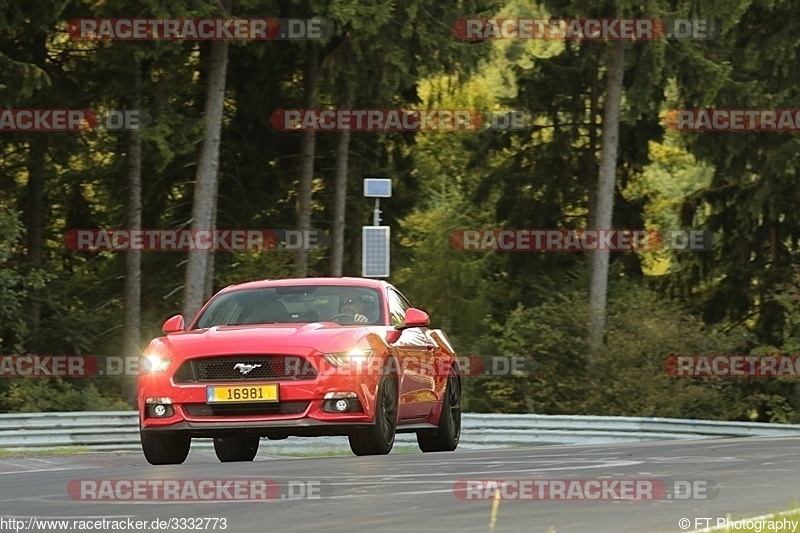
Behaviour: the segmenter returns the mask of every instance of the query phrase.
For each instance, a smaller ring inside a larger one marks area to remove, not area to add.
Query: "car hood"
[[[364,337],[372,337],[370,344],[378,337],[380,327],[344,327],[319,323],[290,325],[286,324],[233,326],[217,326],[206,329],[172,333],[154,340],[149,349],[165,350],[174,355],[189,357],[204,355],[249,354],[280,353],[286,354],[303,355],[313,351],[327,353],[350,350]]]

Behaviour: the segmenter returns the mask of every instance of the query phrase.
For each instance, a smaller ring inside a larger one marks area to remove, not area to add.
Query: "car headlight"
[[[374,350],[370,349],[354,349],[347,352],[339,352],[322,354],[322,357],[332,365],[339,367],[351,364],[359,364],[365,361],[374,355]]]
[[[157,355],[146,355],[143,356],[141,368],[146,373],[164,372],[170,364],[172,360],[171,358],[164,358]]]

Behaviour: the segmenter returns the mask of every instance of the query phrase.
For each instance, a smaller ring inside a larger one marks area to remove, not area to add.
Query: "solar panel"
[[[391,184],[392,180],[388,178],[364,178],[364,197],[387,198],[392,197]]]
[[[388,277],[390,269],[390,227],[386,226],[364,226],[362,229],[362,277]]]

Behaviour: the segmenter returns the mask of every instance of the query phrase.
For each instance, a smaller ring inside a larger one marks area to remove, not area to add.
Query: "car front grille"
[[[188,415],[199,417],[224,416],[251,416],[301,414],[308,408],[310,402],[306,401],[288,401],[286,402],[266,404],[232,404],[220,405],[198,404],[186,404],[183,406]]]
[[[309,361],[303,357],[288,355],[227,355],[211,357],[191,359],[184,362],[176,372],[173,379],[177,383],[226,382],[237,382],[275,380],[308,380],[317,378],[317,371]]]

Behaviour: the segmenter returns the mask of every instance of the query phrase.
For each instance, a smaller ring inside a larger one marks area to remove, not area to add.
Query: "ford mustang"
[[[188,455],[192,438],[212,438],[219,461],[251,461],[256,455],[261,438],[282,439],[292,436],[348,436],[351,451],[358,455],[389,454],[397,432],[415,432],[421,451],[453,451],[459,443],[461,427],[461,377],[455,352],[445,332],[431,328],[428,314],[412,306],[398,290],[385,281],[356,278],[305,278],[258,281],[229,286],[212,297],[187,327],[181,314],[168,319],[162,327],[164,335],[152,340],[142,356],[137,388],[141,443],[145,457],[152,464],[181,464]]]

